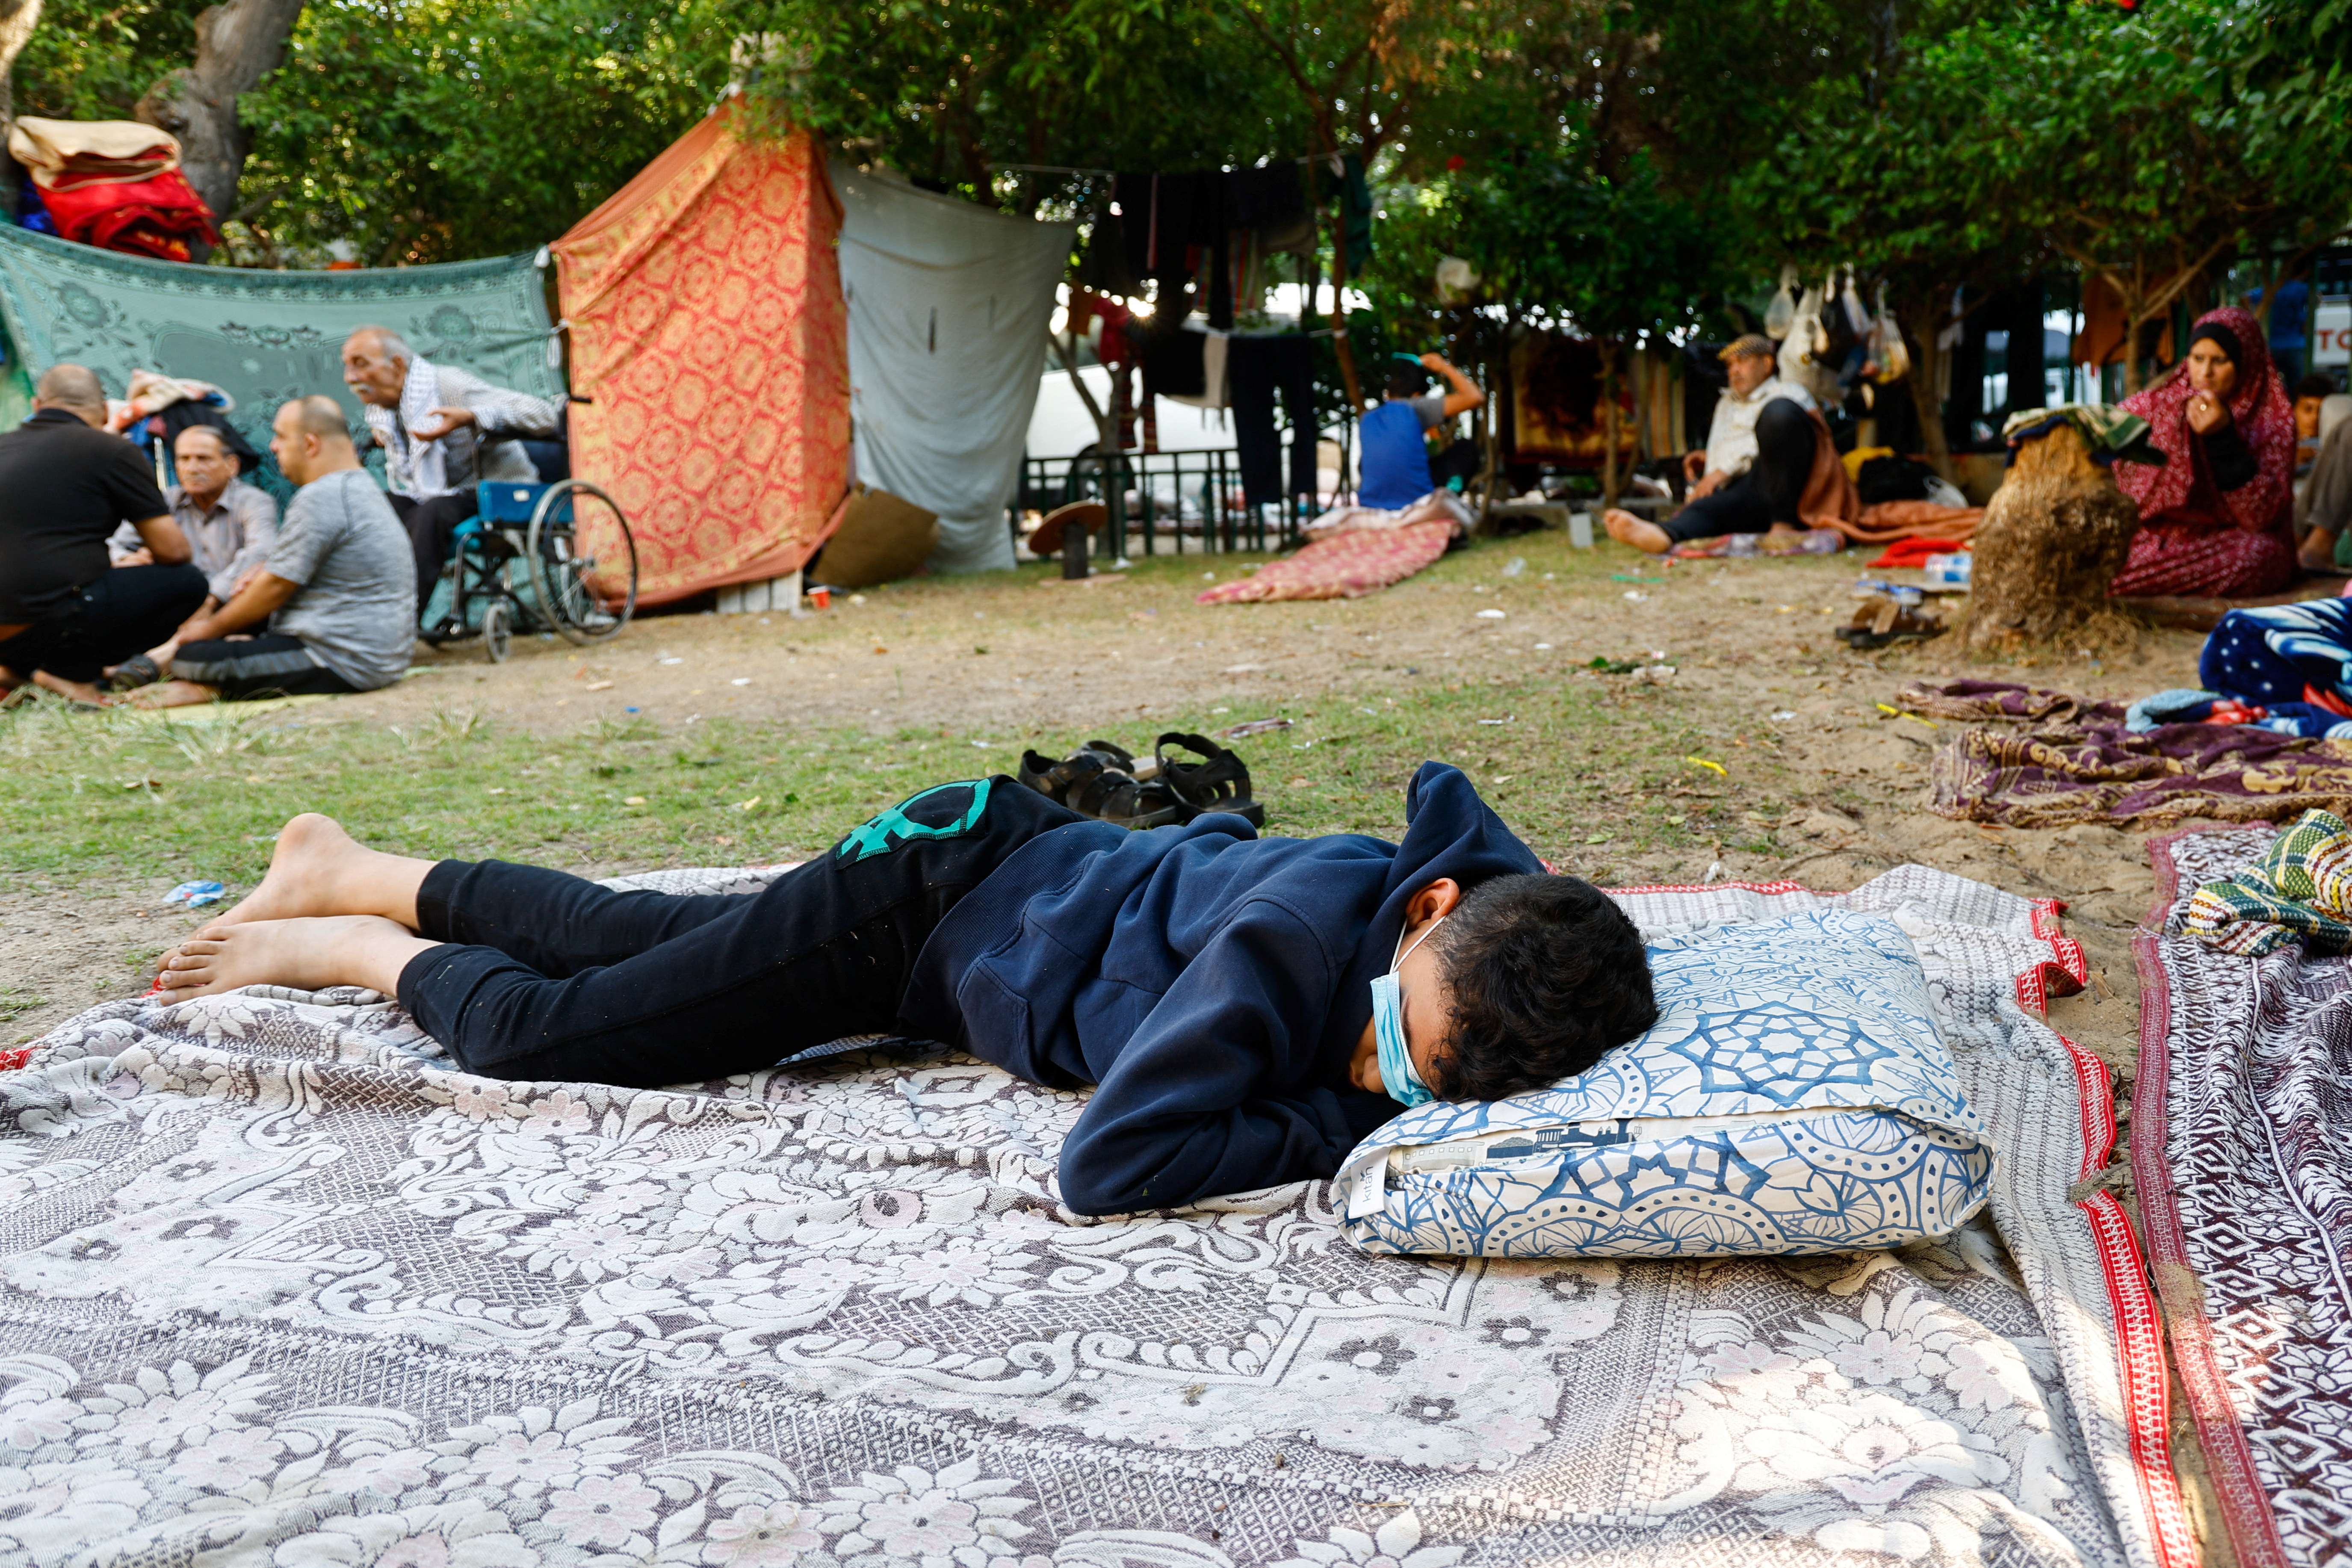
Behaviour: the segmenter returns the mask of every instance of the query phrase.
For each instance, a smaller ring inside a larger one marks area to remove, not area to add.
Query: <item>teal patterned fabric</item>
[[[277,271],[179,264],[124,256],[0,225],[0,323],[5,323],[13,404],[28,394],[24,377],[67,360],[97,371],[111,397],[124,395],[132,369],[144,368],[220,384],[238,405],[228,419],[265,454],[276,407],[292,396],[323,393],[337,397],[357,426],[361,407],[341,381],[341,346],[350,331],[365,323],[390,326],[427,360],[462,365],[497,384],[542,397],[563,396],[561,369],[548,362],[551,335],[541,270],[529,255],[444,265],[341,271]],[[262,469],[266,484],[282,496],[285,487],[270,461]]]
[[[1587,1072],[1549,1089],[1490,1103],[1436,1103],[1406,1112],[1358,1145],[1337,1178],[1351,1239],[1370,1252],[1488,1257],[1651,1257],[1799,1254],[1884,1247],[1954,1230],[1988,1200],[1994,1157],[1935,1025],[1928,986],[1909,937],[1885,917],[1827,910],[1656,940],[1648,948],[1662,1016],[1657,1026]]]

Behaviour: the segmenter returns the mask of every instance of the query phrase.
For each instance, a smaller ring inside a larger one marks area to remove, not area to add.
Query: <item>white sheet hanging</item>
[[[1014,561],[1005,520],[1045,362],[1056,286],[1066,268],[1076,226],[1015,219],[836,161],[830,173],[844,206],[839,258],[849,312],[849,356],[856,468],[859,479],[939,514],[941,535],[930,568],[949,572],[1011,568]]]

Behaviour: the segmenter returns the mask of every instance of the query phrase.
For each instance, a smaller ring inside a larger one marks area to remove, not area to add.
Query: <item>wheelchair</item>
[[[638,557],[623,510],[604,489],[586,481],[567,479],[554,483],[484,482],[478,486],[478,514],[457,527],[450,563],[420,616],[436,645],[479,636],[490,662],[505,662],[516,633],[551,633],[583,647],[616,637],[633,615],[637,590]]]

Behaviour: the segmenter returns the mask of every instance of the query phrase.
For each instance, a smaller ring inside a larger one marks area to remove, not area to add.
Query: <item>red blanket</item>
[[[1360,597],[1412,576],[1444,554],[1455,524],[1450,518],[1393,529],[1349,531],[1307,545],[1292,556],[1267,564],[1254,576],[1216,585],[1197,595],[1201,604]]]
[[[219,242],[210,212],[184,177],[175,169],[142,181],[84,184],[68,189],[43,189],[40,195],[62,238],[99,247],[179,261],[189,260],[191,241]]]

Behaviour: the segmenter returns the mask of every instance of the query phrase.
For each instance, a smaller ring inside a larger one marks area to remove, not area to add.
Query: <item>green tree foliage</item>
[[[194,18],[212,0],[46,0],[41,19],[15,64],[15,112],[24,115],[68,120],[120,120],[131,118],[132,106],[160,75],[192,59],[195,47]]]

